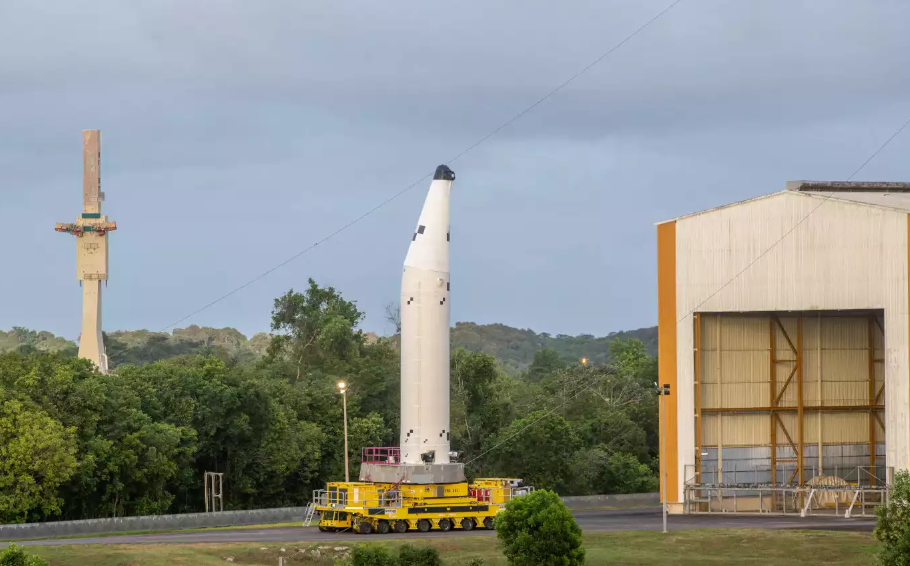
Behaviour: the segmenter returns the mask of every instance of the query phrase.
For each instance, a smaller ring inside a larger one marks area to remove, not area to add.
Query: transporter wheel
[[[358,527],[358,532],[361,534],[367,535],[371,534],[372,530],[372,525],[368,522],[361,522]]]
[[[453,525],[452,521],[448,519],[441,519],[437,522],[441,531],[446,532],[450,531],[452,529]]]
[[[318,528],[320,532],[328,532],[328,531],[327,527],[320,525],[319,524]]]
[[[394,530],[398,533],[403,534],[407,532],[409,527],[407,521],[399,520],[394,523]]]
[[[484,527],[489,530],[494,530],[494,521],[493,517],[486,517],[483,521]]]
[[[466,531],[470,531],[474,529],[476,525],[474,519],[470,518],[464,518],[461,522],[461,526],[462,530]]]
[[[429,520],[425,519],[421,519],[417,521],[417,527],[418,531],[423,532],[427,532],[431,530],[431,524]]]
[[[377,524],[377,532],[380,534],[386,534],[390,532],[390,526],[388,521],[384,520],[380,520]]]

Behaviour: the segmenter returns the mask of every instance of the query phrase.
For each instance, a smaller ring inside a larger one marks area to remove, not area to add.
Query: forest
[[[397,445],[399,404],[399,356],[396,336],[380,337],[359,330],[365,314],[336,290],[310,280],[304,292],[290,291],[273,302],[271,332],[248,339],[235,330],[192,327],[169,334],[138,331],[105,335],[113,373],[101,376],[89,362],[75,357],[74,344],[51,334],[16,328],[0,337],[0,429],[0,524],[202,511],[202,479],[205,471],[224,473],[225,510],[306,505],[313,490],[344,476],[342,403],[335,384],[342,379],[348,384],[348,420],[352,478],[358,473],[360,447]],[[510,476],[565,495],[657,491],[657,366],[651,339],[648,345],[630,332],[603,337],[552,337],[498,325],[482,326],[464,322],[453,329],[451,368],[452,449],[464,450],[468,477]],[[499,338],[477,341],[491,327]],[[652,329],[635,332],[646,338]]]

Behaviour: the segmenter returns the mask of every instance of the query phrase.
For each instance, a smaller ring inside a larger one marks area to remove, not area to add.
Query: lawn
[[[867,566],[874,561],[876,545],[870,534],[849,532],[746,530],[709,530],[676,531],[666,535],[659,532],[586,533],[587,566],[611,565],[744,565],[822,565],[829,564]],[[234,564],[277,566],[279,556],[286,556],[285,565],[329,566],[333,563],[334,547],[347,547],[365,540],[359,537],[352,542],[302,543],[155,545],[124,545],[28,547],[27,551],[36,553],[49,560],[52,566],[105,566],[224,565],[231,556]],[[430,544],[439,549],[446,565],[456,566],[476,557],[484,558],[490,566],[502,566],[506,564],[493,537],[458,537],[456,532],[450,539],[413,540],[413,544]],[[368,537],[369,542],[380,542],[394,548],[403,543],[397,540],[384,541],[378,537]],[[320,557],[312,556],[314,549],[319,551]]]

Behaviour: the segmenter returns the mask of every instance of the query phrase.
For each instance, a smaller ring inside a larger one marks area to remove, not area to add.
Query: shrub
[[[400,548],[398,563],[399,566],[441,566],[442,563],[438,551],[433,547],[422,547],[418,548],[410,545],[405,545]]]
[[[875,538],[882,543],[879,553],[880,563],[884,566],[910,566],[910,474],[906,471],[899,471],[895,475],[889,500],[887,505],[876,508],[877,523],[874,532]]]
[[[350,562],[351,566],[397,566],[397,561],[389,552],[385,547],[373,544],[356,545],[353,549]]]
[[[0,555],[0,566],[49,566],[48,562],[35,555],[28,555],[22,548],[18,547],[14,544],[10,544]]]
[[[481,558],[479,558],[475,557],[466,563],[466,566],[486,566],[486,562]]]
[[[498,537],[502,545],[505,556],[513,566],[581,566],[585,560],[585,552],[582,546],[581,529],[556,493],[546,490],[538,490],[526,496],[513,499],[507,503],[505,510],[498,514],[495,523]]]

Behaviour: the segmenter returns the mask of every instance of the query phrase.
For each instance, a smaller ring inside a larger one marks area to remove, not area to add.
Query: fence
[[[22,539],[90,535],[144,531],[174,530],[213,527],[239,526],[285,522],[304,522],[307,507],[292,507],[260,510],[131,517],[7,525],[0,525],[0,539],[5,541]],[[571,496],[561,498],[569,509],[599,508],[610,507],[623,508],[659,505],[659,494]]]
[[[303,522],[307,507],[284,508],[243,511],[227,511],[219,512],[131,517],[7,525],[0,525],[0,540],[9,540],[131,532],[190,529],[194,528],[238,526],[285,522]]]

